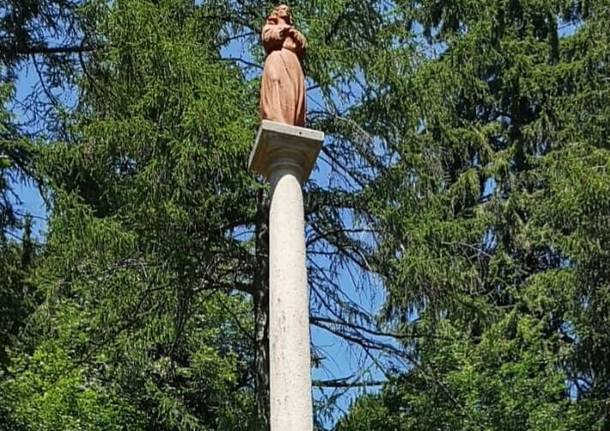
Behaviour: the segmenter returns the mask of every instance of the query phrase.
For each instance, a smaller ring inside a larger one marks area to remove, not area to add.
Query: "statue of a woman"
[[[262,76],[260,109],[262,119],[274,121],[297,126],[304,126],[305,120],[305,101],[306,91],[301,61],[307,42],[304,36],[294,28],[291,12],[288,6],[280,5],[274,9],[267,19],[262,31],[262,42],[267,55]]]

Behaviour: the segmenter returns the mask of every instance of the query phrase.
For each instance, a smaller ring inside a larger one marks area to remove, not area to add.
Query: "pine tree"
[[[369,373],[388,379],[382,393],[362,397],[337,429],[606,429],[608,422],[608,253],[608,152],[604,126],[608,123],[608,2],[554,1],[335,1],[290,4],[311,45],[304,63],[310,89],[309,126],[326,131],[328,137],[318,164],[323,174],[305,185],[312,324],[346,341],[363,353],[362,369],[349,378],[314,383],[337,391],[370,384]],[[33,54],[49,91],[36,98],[42,129],[35,141],[3,113],[2,150],[17,148],[1,166],[3,178],[20,170],[42,181],[52,206],[45,245],[32,253],[25,237],[20,246],[4,241],[0,261],[19,281],[0,295],[28,286],[31,301],[10,308],[23,314],[1,321],[10,339],[0,381],[0,412],[6,429],[267,429],[267,187],[247,173],[246,159],[257,128],[258,77],[263,58],[257,34],[272,3],[261,1],[128,0],[67,2],[63,1],[10,2],[0,17],[6,77]],[[371,291],[380,285],[387,293],[383,314],[375,318],[352,297],[350,290]],[[336,393],[324,392],[317,407],[319,429],[326,415],[335,416]],[[63,85],[74,85],[75,109],[60,104],[52,95]],[[325,365],[323,346],[314,346],[314,366]],[[51,38],[45,28],[64,34]],[[10,84],[3,101],[11,100]]]
[[[388,139],[397,161],[379,181],[371,195],[378,198],[378,230],[384,234],[379,260],[389,294],[383,319],[396,331],[413,337],[404,343],[408,365],[379,395],[367,397],[357,403],[338,429],[387,429],[538,430],[607,429],[610,424],[607,405],[610,394],[608,374],[609,280],[607,271],[610,187],[608,140],[603,131],[608,121],[609,4],[605,2],[502,1],[445,3],[420,1],[403,3],[422,32],[422,59],[412,74],[389,88],[382,101],[395,107],[396,116],[389,119],[401,125],[399,139]]]
[[[87,1],[79,11],[91,50],[81,66],[78,110],[65,116],[55,142],[38,147],[37,167],[53,202],[44,257],[35,281],[45,300],[31,318],[31,328],[24,342],[33,353],[16,353],[5,389],[11,397],[12,420],[30,426],[57,429],[58,417],[68,417],[72,427],[84,423],[96,430],[114,424],[120,429],[265,429],[267,412],[266,325],[267,308],[266,237],[267,189],[246,170],[247,155],[254,139],[257,123],[258,81],[249,79],[249,61],[223,58],[221,50],[231,39],[240,38],[251,48],[255,61],[262,60],[257,33],[271,4],[254,2],[237,6],[229,2],[156,1],[130,0],[109,5]],[[389,37],[368,27],[368,20],[382,21],[374,4],[363,2],[346,10],[340,3],[322,7],[323,19],[311,21],[308,33],[317,48],[310,53],[308,71],[331,103],[337,76],[355,77],[358,65],[379,54],[378,45]],[[308,212],[313,228],[310,240],[312,249],[323,251],[338,261],[352,259],[362,267],[365,250],[342,215],[356,204],[341,187],[325,189],[311,185]],[[359,312],[355,304],[342,299],[334,278],[315,267],[315,289],[330,298],[317,305],[348,316]],[[353,131],[336,112],[312,111],[313,124],[343,134],[335,150],[350,161],[348,141]],[[300,16],[314,16],[315,4],[294,5]],[[41,406],[38,402],[42,393],[54,393],[58,403]],[[53,364],[34,373],[25,372],[41,360]],[[102,413],[94,421],[86,412],[97,409]],[[86,406],[92,391],[99,395]],[[349,48],[360,48],[358,57]]]

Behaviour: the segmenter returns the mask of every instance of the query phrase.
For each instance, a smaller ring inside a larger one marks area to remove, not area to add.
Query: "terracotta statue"
[[[301,61],[307,42],[303,34],[294,28],[290,8],[285,5],[280,5],[274,9],[267,19],[262,31],[262,42],[267,55],[262,76],[260,109],[262,119],[274,121],[297,126],[304,126],[305,120],[305,84]]]

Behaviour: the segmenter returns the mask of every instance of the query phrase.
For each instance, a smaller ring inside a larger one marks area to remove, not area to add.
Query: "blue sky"
[[[14,191],[19,200],[15,202],[14,207],[21,213],[30,213],[34,218],[34,232],[35,236],[42,240],[46,229],[47,210],[37,187],[30,182],[16,182],[13,186]],[[34,90],[38,83],[38,77],[33,67],[28,64],[20,70],[16,87],[15,99],[8,108],[15,116],[16,121],[21,124],[26,124],[31,120],[31,116],[27,112],[27,98]]]

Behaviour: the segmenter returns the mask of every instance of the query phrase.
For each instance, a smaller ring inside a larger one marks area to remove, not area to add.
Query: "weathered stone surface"
[[[322,132],[263,120],[249,163],[250,169],[265,176],[271,183],[272,189],[269,224],[270,301],[269,308],[271,431],[309,431],[313,430],[309,321],[309,297],[306,264],[304,213],[301,183],[308,178],[321,147],[324,136]]]
[[[298,177],[302,183],[307,180],[314,165],[324,139],[324,133],[320,131],[263,120],[257,135],[255,146],[250,155],[249,164],[250,169],[270,180],[273,170],[279,164],[293,163],[298,173]]]

